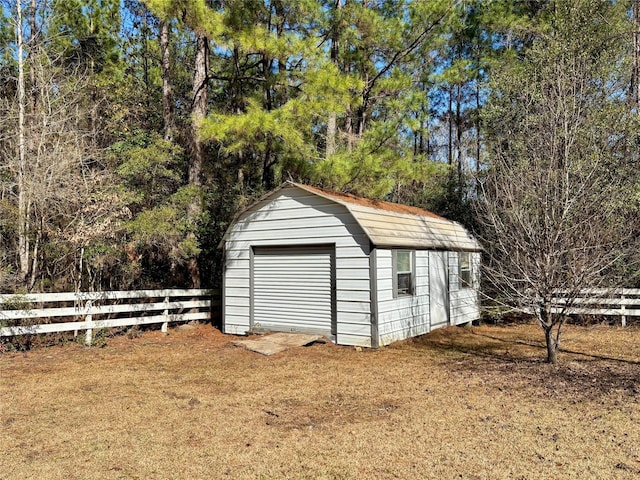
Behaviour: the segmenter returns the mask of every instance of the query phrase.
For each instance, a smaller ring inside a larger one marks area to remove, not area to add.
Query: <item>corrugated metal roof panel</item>
[[[433,249],[479,251],[483,249],[475,238],[460,224],[449,220],[422,209],[388,202],[378,201],[328,191],[315,187],[289,182],[297,187],[333,200],[347,208],[358,222],[374,245]]]

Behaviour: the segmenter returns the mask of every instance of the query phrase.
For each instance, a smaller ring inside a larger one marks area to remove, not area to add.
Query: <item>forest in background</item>
[[[588,213],[588,218],[562,217],[562,225],[571,227],[563,241],[582,242],[580,251],[588,252],[603,234],[612,240],[599,245],[616,253],[597,269],[636,287],[633,241],[637,239],[638,172],[639,10],[637,1],[413,0],[2,0],[0,10],[0,287],[3,292],[218,286],[221,276],[220,239],[236,212],[287,179],[355,194],[419,206],[464,223],[484,239],[500,243],[494,235],[529,229],[518,214],[512,223],[497,221],[496,210],[514,212],[513,203],[476,208],[485,199],[517,198],[528,214],[536,210],[532,195],[560,185],[567,208]],[[508,240],[525,248],[549,252],[532,237]],[[624,243],[613,242],[620,225],[625,225]],[[520,195],[513,190],[524,179],[529,190]],[[563,178],[578,186],[579,196],[573,195]],[[546,233],[555,226],[544,221],[538,226]]]

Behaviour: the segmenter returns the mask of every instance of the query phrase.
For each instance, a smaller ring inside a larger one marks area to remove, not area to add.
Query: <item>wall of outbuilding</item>
[[[415,250],[415,295],[394,298],[393,293],[392,249],[377,248],[375,252],[377,269],[376,277],[377,293],[377,313],[379,345],[385,345],[400,340],[427,333],[433,329],[431,322],[430,293],[429,262],[429,250]],[[471,253],[473,288],[465,288],[460,285],[458,266],[459,252],[446,252],[449,295],[449,325],[458,325],[477,320],[480,314],[478,298],[480,259],[480,253]]]
[[[335,244],[335,266],[337,342],[344,345],[371,346],[371,317],[369,259],[370,244],[368,238],[345,207],[322,197],[294,187],[285,187],[244,212],[230,228],[225,241],[225,269],[223,287],[223,332],[233,334],[245,334],[251,329],[251,248],[259,246],[289,246]]]
[[[480,252],[475,252],[471,253],[472,288],[462,286],[459,277],[459,252],[449,252],[448,256],[449,264],[449,278],[450,308],[451,324],[456,325],[464,324],[479,319],[480,315],[478,295],[479,287],[479,276],[481,256]]]
[[[415,295],[393,298],[393,284],[392,249],[376,248],[376,260],[377,268],[376,277],[378,310],[377,312],[379,345],[386,345],[392,342],[427,333],[430,329],[429,306],[429,284],[428,251],[419,250],[415,252]]]

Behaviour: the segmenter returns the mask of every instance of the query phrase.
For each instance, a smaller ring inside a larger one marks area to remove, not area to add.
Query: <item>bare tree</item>
[[[18,94],[17,155],[18,159],[16,176],[18,197],[18,215],[17,224],[19,267],[18,279],[23,282],[28,274],[29,264],[29,213],[30,205],[25,192],[26,169],[25,122],[25,110],[26,106],[25,91],[25,77],[24,73],[25,61],[23,30],[23,22],[21,0],[16,0],[16,21],[15,25],[18,72]]]
[[[562,326],[569,311],[582,289],[614,284],[616,264],[634,238],[638,223],[631,211],[637,175],[628,156],[633,118],[624,97],[626,82],[622,74],[618,77],[614,67],[625,53],[609,30],[612,23],[601,23],[600,18],[611,19],[613,14],[604,2],[558,2],[554,12],[554,30],[540,39],[521,63],[500,73],[493,87],[495,92],[488,113],[491,162],[483,186],[479,208],[486,250],[486,276],[498,300],[515,308],[533,313],[545,334],[548,362],[556,364]],[[556,303],[558,296],[564,297],[566,302]]]
[[[88,130],[88,114],[84,98],[80,94],[89,83],[80,73],[68,75],[54,67],[54,63],[40,50],[38,59],[33,62],[37,70],[32,74],[38,88],[38,109],[25,115],[24,91],[13,101],[7,99],[0,103],[0,156],[6,159],[6,175],[1,179],[8,193],[7,200],[16,206],[12,221],[15,226],[18,267],[17,283],[32,289],[40,268],[40,250],[46,236],[52,232],[60,232],[76,220],[96,182],[96,172],[100,171],[99,162],[100,155]]]
[[[605,163],[596,160],[589,165],[570,157],[563,166],[551,165],[543,159],[512,160],[506,157],[494,157],[491,171],[483,187],[481,209],[484,226],[484,242],[487,247],[485,273],[500,301],[518,309],[533,313],[544,331],[547,348],[547,361],[556,363],[562,325],[569,310],[584,289],[611,286],[615,264],[624,256],[624,249],[633,238],[632,218],[626,218],[622,207],[620,189],[629,189],[624,179],[617,175],[609,175]],[[557,303],[557,297],[563,297],[567,302]]]

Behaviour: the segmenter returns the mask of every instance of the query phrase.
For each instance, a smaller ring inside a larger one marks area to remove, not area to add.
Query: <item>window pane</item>
[[[398,295],[411,295],[411,273],[399,273],[397,277],[398,285]]]
[[[411,256],[410,252],[404,251],[397,251],[397,257],[396,268],[398,273],[403,272],[411,272]]]
[[[458,269],[460,284],[461,287],[472,287],[472,280],[470,260],[470,252],[460,252],[459,255],[459,271]]]
[[[469,270],[469,266],[470,258],[469,260],[470,254],[467,252],[461,252],[459,255],[460,269],[463,270]]]

